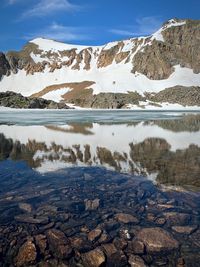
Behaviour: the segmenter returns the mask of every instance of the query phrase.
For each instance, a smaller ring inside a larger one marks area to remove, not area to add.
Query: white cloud
[[[49,26],[44,28],[39,31],[32,33],[24,37],[25,40],[30,40],[39,37],[41,37],[54,40],[67,42],[83,40],[89,40],[91,39],[89,35],[86,31],[88,30],[80,27],[72,27],[64,26],[55,22]]]
[[[49,15],[59,11],[76,11],[80,9],[80,7],[76,5],[72,4],[67,0],[40,0],[36,5],[27,10],[22,14],[21,19],[32,17],[37,17]]]
[[[127,36],[131,36],[135,34],[134,33],[128,30],[116,29],[111,29],[110,32],[117,35]]]
[[[155,32],[161,26],[162,22],[160,17],[158,16],[147,16],[149,17],[145,17],[137,18],[134,25],[130,25],[122,28],[118,28],[110,29],[109,32],[110,32],[117,35],[126,36],[138,36],[149,35]]]
[[[158,16],[147,16],[149,17],[144,17],[136,19],[136,24],[137,22],[139,32],[143,33],[144,34],[151,34],[157,30],[161,26],[162,22],[161,18]]]

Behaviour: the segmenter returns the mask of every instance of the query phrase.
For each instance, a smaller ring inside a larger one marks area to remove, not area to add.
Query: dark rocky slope
[[[0,106],[8,107],[12,108],[27,109],[67,109],[69,108],[66,104],[62,103],[57,103],[53,101],[40,98],[35,98],[25,97],[20,94],[8,91],[4,93],[0,93]]]
[[[149,97],[150,100],[157,102],[165,102],[172,103],[172,104],[176,103],[180,104],[184,106],[200,106],[200,87],[191,87],[175,86],[177,87],[168,88],[159,92],[152,97]]]

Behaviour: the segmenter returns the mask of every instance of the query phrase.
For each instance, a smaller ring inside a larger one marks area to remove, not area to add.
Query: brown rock
[[[71,249],[70,243],[68,239],[62,231],[55,229],[51,229],[47,231],[47,237],[50,247],[52,251],[52,253],[54,253],[56,257],[64,259],[69,257],[70,256],[72,252],[72,247]]]
[[[139,240],[135,239],[131,241],[128,243],[128,250],[133,254],[144,254],[145,247],[143,242]]]
[[[185,24],[180,27],[171,27],[169,28],[165,27],[165,29],[162,33],[165,42],[163,42],[156,40],[151,41],[147,38],[145,41],[147,45],[133,57],[133,72],[135,73],[136,71],[145,74],[149,79],[153,79],[155,80],[168,78],[174,70],[173,66],[177,65],[181,65],[183,67],[188,67],[194,70],[194,73],[199,73],[200,69],[199,61],[200,57],[197,49],[193,49],[196,47],[199,47],[199,35],[200,21],[195,21],[187,20]],[[181,20],[174,20],[178,22]],[[166,26],[168,22],[164,25]],[[139,45],[136,43],[137,47]]]
[[[166,212],[163,214],[165,217],[168,225],[174,226],[179,225],[186,225],[190,219],[191,218],[189,214],[184,213],[172,212]]]
[[[147,267],[147,266],[144,261],[141,257],[134,255],[132,255],[130,256],[128,261],[131,267]]]
[[[89,241],[88,240],[78,236],[77,238],[76,236],[71,238],[70,239],[71,247],[75,249],[76,250],[77,250],[82,253],[83,252],[87,252],[93,249],[93,244]]]
[[[172,230],[178,233],[183,234],[187,234],[189,235],[197,229],[197,226],[172,226]]]
[[[103,232],[98,240],[98,241],[100,244],[109,242],[111,239],[111,237],[105,232]]]
[[[185,262],[184,258],[179,258],[177,261],[177,266],[175,267],[184,267],[185,266]]]
[[[120,63],[129,56],[130,52],[121,52],[116,55],[115,60],[117,64]]]
[[[42,254],[44,254],[47,247],[47,240],[45,235],[40,234],[40,235],[35,236],[36,245],[39,247],[41,255]]]
[[[117,45],[112,47],[112,48],[104,50],[102,50],[98,58],[97,67],[100,68],[106,67],[111,64],[112,64],[113,61],[121,46],[122,48],[123,44],[124,43],[118,43]]]
[[[92,240],[92,242],[97,240],[100,236],[102,232],[102,230],[100,229],[96,229],[92,230],[90,233],[89,231],[88,238],[91,242]]]
[[[30,213],[32,212],[32,206],[30,204],[26,203],[19,203],[19,208],[24,211]]]
[[[121,249],[116,248],[114,244],[112,243],[108,243],[110,244],[106,244],[102,245],[102,250],[105,252],[107,261],[107,266],[127,266],[127,259],[125,255]]]
[[[145,245],[148,252],[158,252],[168,250],[177,249],[179,245],[178,241],[173,238],[170,233],[163,229],[158,227],[154,228],[145,228],[139,231],[137,235],[137,239],[142,241]]]
[[[105,253],[107,257],[111,257],[112,255],[113,254],[114,254],[118,251],[114,244],[112,243],[108,244],[106,244],[102,245],[102,248]]]
[[[91,267],[98,267],[102,265],[106,260],[105,256],[103,252],[100,248],[96,248],[96,249],[83,254],[82,253],[82,257],[83,263],[86,265],[84,266]]]
[[[137,218],[132,215],[123,213],[119,213],[115,215],[115,217],[118,221],[126,224],[131,223],[137,223],[139,222]]]
[[[35,244],[30,240],[29,240],[23,244],[19,249],[18,256],[17,254],[16,261],[16,266],[21,266],[34,263],[35,259],[36,261],[37,254]]]
[[[94,210],[98,209],[98,208],[100,204],[100,199],[95,199],[93,200],[85,200],[85,209],[88,210]]]
[[[113,241],[113,243],[118,250],[124,250],[127,246],[128,243],[127,242],[125,239],[122,239],[118,237],[116,237]]]

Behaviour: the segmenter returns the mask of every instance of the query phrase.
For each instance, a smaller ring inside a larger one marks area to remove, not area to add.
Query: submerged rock
[[[145,245],[148,252],[155,252],[166,251],[176,249],[180,246],[179,245],[178,241],[174,239],[170,233],[163,229],[158,227],[154,227],[156,228],[145,228],[139,231],[137,235],[137,239],[142,241]]]
[[[195,231],[197,228],[197,226],[173,226],[172,229],[174,231],[181,234],[188,234],[188,235]]]
[[[15,220],[19,222],[34,224],[47,224],[49,222],[49,218],[45,216],[42,216],[34,217],[30,215],[22,214],[23,215],[19,215],[15,216]]]
[[[88,210],[94,210],[98,209],[98,208],[100,204],[100,199],[95,199],[93,200],[85,200],[85,209]]]
[[[96,229],[92,230],[90,233],[89,231],[88,238],[91,242],[92,241],[96,241],[100,236],[102,232],[102,230],[100,229]]]
[[[51,250],[54,255],[55,253],[55,257],[57,257],[63,259],[68,258],[72,253],[72,248],[71,248],[69,240],[62,231],[56,229],[52,229],[47,231],[47,237],[49,244]]]
[[[166,219],[168,225],[174,225],[172,226],[181,225],[187,225],[187,224],[191,218],[191,216],[190,215],[185,213],[171,212],[165,212],[164,215]]]
[[[32,206],[30,204],[26,203],[19,203],[19,208],[24,211],[30,213],[32,212]]]
[[[134,254],[144,254],[145,250],[145,247],[143,242],[139,240],[135,239],[131,241],[128,244],[128,251],[129,251]]]
[[[47,247],[47,240],[45,235],[41,234],[40,234],[36,236],[35,237],[36,245],[38,246],[41,254],[44,254]]]
[[[34,263],[35,259],[36,261],[37,254],[35,244],[30,240],[29,240],[23,244],[19,249],[18,256],[17,254],[16,261],[16,266],[19,267],[23,266],[29,264],[27,265]]]
[[[82,255],[82,259],[85,266],[90,267],[98,267],[102,266],[103,263],[105,263],[106,259],[104,254],[102,250],[100,248],[96,248],[96,249],[83,254]]]
[[[115,215],[115,217],[118,221],[126,224],[131,223],[138,223],[139,221],[137,218],[130,214],[120,213],[119,213]]]
[[[134,255],[132,255],[130,256],[128,261],[131,267],[147,267],[147,266],[144,261],[141,257]]]

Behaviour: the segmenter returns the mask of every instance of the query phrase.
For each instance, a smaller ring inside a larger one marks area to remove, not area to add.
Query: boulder
[[[82,260],[84,265],[88,267],[100,267],[104,262],[105,264],[106,260],[105,256],[103,252],[100,248],[96,248],[96,249],[83,254],[82,255]]]
[[[147,250],[150,254],[152,252],[169,251],[175,249],[176,249],[180,246],[179,245],[178,241],[174,239],[170,233],[163,229],[158,227],[154,227],[156,228],[144,228],[139,231],[137,235],[137,239],[142,241],[145,245]]]
[[[185,234],[189,235],[197,229],[197,226],[172,226],[172,230],[176,232],[181,234]]]
[[[131,255],[129,258],[128,263],[129,263],[131,267],[147,267],[147,266],[144,261],[141,257],[135,255]]]
[[[72,252],[72,248],[71,248],[69,240],[62,231],[55,229],[51,229],[47,231],[47,237],[49,244],[50,248],[52,252],[55,256],[56,257],[63,259],[69,258],[71,256]]]
[[[136,217],[130,214],[123,213],[119,213],[115,215],[115,218],[120,222],[125,224],[132,223],[138,223],[139,221]]]
[[[93,200],[85,200],[85,209],[88,210],[94,210],[98,209],[98,208],[100,204],[100,199],[95,199]]]
[[[27,240],[19,249],[18,254],[16,258],[16,266],[19,267],[21,266],[33,264],[36,259],[37,255],[37,253],[35,245],[31,240]]]
[[[90,231],[88,235],[88,240],[92,241],[92,242],[97,240],[100,236],[102,232],[102,230],[100,229],[95,229],[91,231]]]

